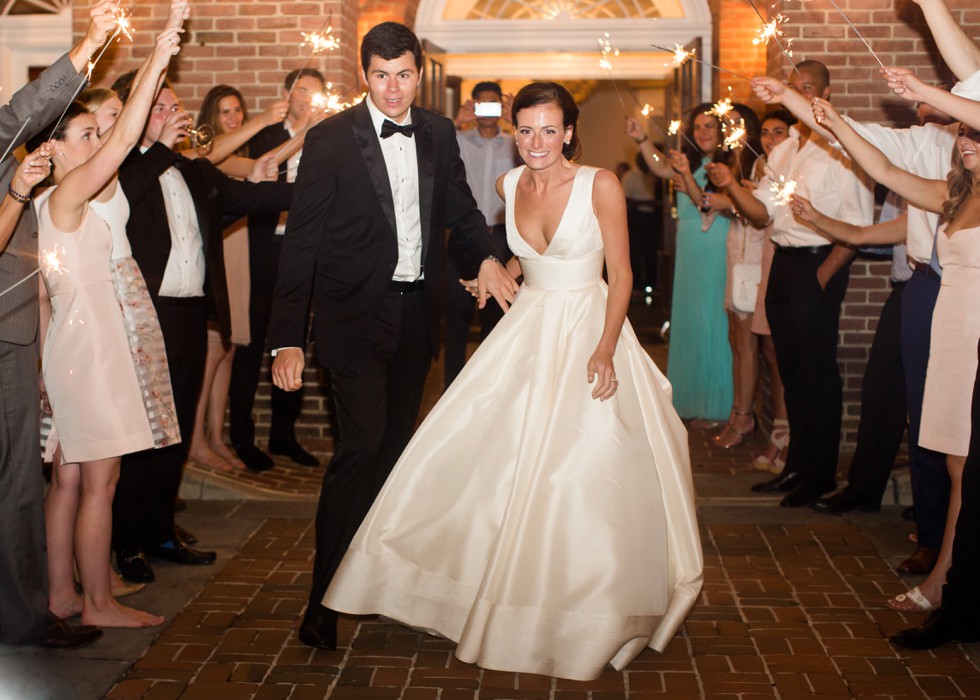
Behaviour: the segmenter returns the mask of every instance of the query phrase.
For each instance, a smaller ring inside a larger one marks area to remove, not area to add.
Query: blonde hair
[[[952,168],[947,177],[947,184],[948,198],[944,201],[942,215],[945,222],[950,222],[967,199],[974,194],[975,189],[973,173],[966,169],[958,149],[953,149]]]
[[[118,98],[117,92],[110,88],[102,88],[96,87],[86,89],[78,96],[77,101],[81,103],[89,111],[93,113],[102,106],[105,102],[114,97]]]

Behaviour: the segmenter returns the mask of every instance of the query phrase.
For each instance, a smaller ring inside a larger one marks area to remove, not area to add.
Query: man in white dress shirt
[[[779,505],[786,507],[804,506],[836,488],[835,478],[841,437],[842,383],[837,363],[837,349],[840,309],[847,289],[849,265],[856,251],[842,245],[834,245],[792,214],[790,206],[773,189],[794,180],[797,192],[808,198],[819,212],[861,227],[872,224],[874,211],[873,193],[866,176],[843,155],[805,124],[791,126],[791,135],[770,153],[767,172],[755,193],[763,210],[745,213],[760,227],[773,222],[776,248],[765,301],[780,373],[784,382],[791,438],[786,466],[777,478],[752,486],[755,492],[786,493]],[[806,99],[830,97],[830,77],[825,65],[809,59],[798,64],[790,79],[790,86]]]

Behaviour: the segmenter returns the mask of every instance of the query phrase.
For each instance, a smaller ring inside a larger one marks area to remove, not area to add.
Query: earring
[[[569,146],[571,142],[569,141],[565,141],[563,142],[565,146]]]

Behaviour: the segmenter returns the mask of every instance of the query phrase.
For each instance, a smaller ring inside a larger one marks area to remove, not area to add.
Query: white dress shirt
[[[204,247],[192,196],[186,183],[175,167],[170,167],[159,177],[171,236],[171,250],[158,294],[165,297],[197,297],[204,296],[203,288],[206,274]],[[146,152],[147,148],[141,148],[141,152]]]
[[[381,146],[393,198],[398,249],[398,260],[393,276],[394,281],[414,281],[422,277],[422,237],[420,211],[418,165],[415,137],[397,133],[385,139],[380,138],[382,124],[388,118],[375,106],[369,96],[366,100],[373,124]],[[401,124],[411,124],[411,108]]]
[[[479,209],[483,213],[488,227],[505,223],[505,204],[496,191],[496,181],[498,177],[514,168],[517,164],[517,154],[513,136],[502,132],[498,129],[497,135],[491,138],[481,136],[478,128],[457,132],[457,140],[460,150],[460,155],[465,167],[467,180]]]
[[[945,126],[929,123],[904,129],[896,129],[872,123],[861,123],[844,116],[847,122],[866,140],[880,150],[896,166],[925,178],[945,180],[952,166],[952,152],[956,141],[958,124]],[[935,234],[938,229],[939,215],[908,204],[907,254],[910,259],[919,263],[930,264]]]
[[[779,246],[798,247],[830,245],[830,241],[795,218],[789,204],[776,204],[776,195],[771,189],[772,182],[781,183],[777,176],[797,182],[796,192],[810,201],[815,209],[827,216],[859,226],[869,225],[873,222],[874,210],[873,193],[867,176],[853,165],[849,159],[813,132],[801,148],[799,131],[794,125],[790,130],[790,136],[774,148],[768,159],[769,166],[754,194],[767,208],[773,223],[772,241]]]

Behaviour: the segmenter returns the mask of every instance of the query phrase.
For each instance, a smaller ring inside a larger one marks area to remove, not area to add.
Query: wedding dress
[[[356,614],[380,614],[459,642],[456,657],[486,668],[587,680],[597,677],[608,663],[621,670],[647,646],[662,651],[676,633],[700,592],[703,565],[693,497],[686,431],[671,404],[670,385],[640,345],[628,321],[623,325],[614,359],[619,389],[609,401],[592,400],[586,365],[603,330],[607,288],[601,277],[604,260],[602,238],[591,201],[595,168],[579,167],[560,225],[544,254],[538,254],[522,239],[515,225],[514,194],[523,166],[505,175],[508,242],[523,267],[524,281],[516,301],[425,420],[399,460],[354,539],[322,602],[329,608]]]

